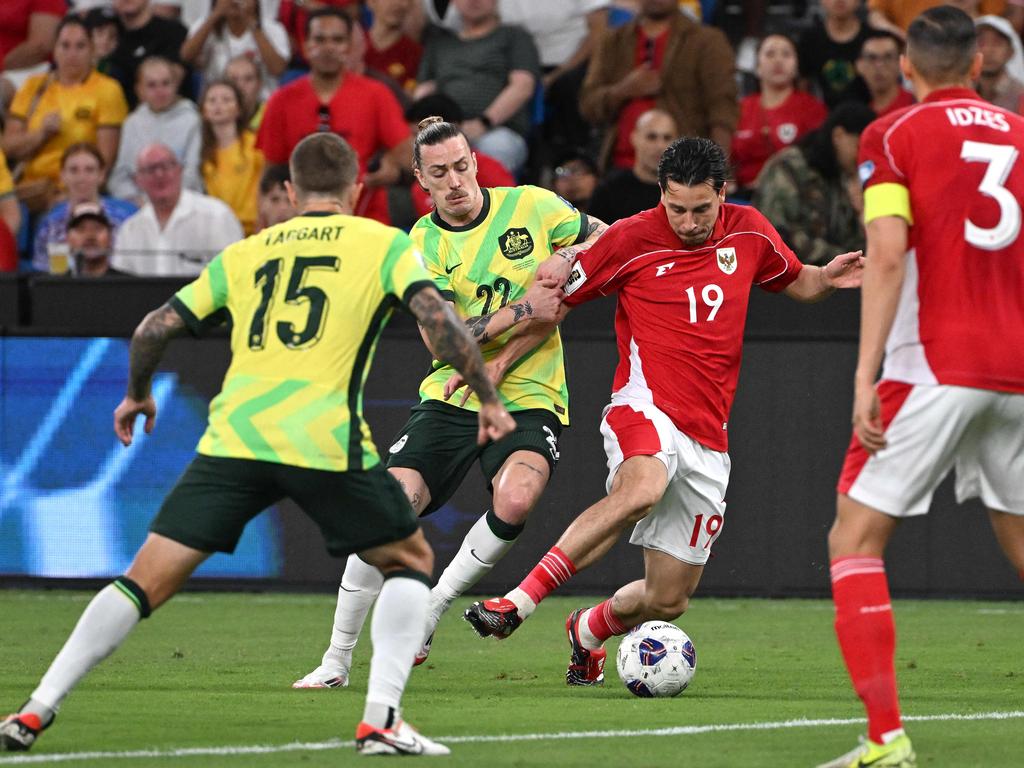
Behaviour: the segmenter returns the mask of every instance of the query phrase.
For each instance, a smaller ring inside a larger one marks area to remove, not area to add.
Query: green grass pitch
[[[833,635],[830,602],[698,599],[679,623],[695,640],[699,670],[689,690],[676,699],[644,700],[632,698],[618,680],[610,657],[607,682],[602,689],[570,689],[563,684],[567,650],[562,622],[571,608],[593,602],[582,598],[552,598],[508,641],[479,640],[459,617],[467,601],[459,602],[441,623],[430,661],[413,673],[404,704],[406,717],[427,735],[455,737],[448,765],[487,766],[722,766],[813,766],[854,746],[862,723],[793,724],[793,720],[850,720],[863,716],[843,670]],[[66,701],[58,720],[27,757],[35,762],[62,753],[157,751],[157,756],[103,755],[59,762],[69,766],[163,766],[167,768],[347,765],[358,761],[349,743],[362,710],[370,652],[368,630],[358,650],[351,688],[331,691],[292,691],[289,684],[317,664],[330,630],[334,601],[331,595],[189,593],[178,597],[137,628],[122,648],[90,675]],[[896,601],[899,644],[897,662],[905,714],[912,717],[1016,713],[1002,719],[924,719],[906,723],[923,767],[994,768],[1024,765],[1024,607],[1018,603]],[[36,683],[91,596],[85,593],[0,591],[0,711],[18,706]],[[689,726],[721,726],[687,733],[660,736],[644,731]],[[211,752],[222,747],[267,747],[266,752]],[[25,756],[3,754],[0,765],[24,764]],[[484,741],[496,735],[520,735],[520,740]],[[307,746],[280,750],[296,741]]]

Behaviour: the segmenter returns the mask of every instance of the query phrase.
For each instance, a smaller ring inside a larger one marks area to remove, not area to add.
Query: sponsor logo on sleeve
[[[587,276],[582,264],[577,262],[573,267],[566,282],[564,290],[566,295],[570,295],[586,282]]]
[[[405,434],[396,442],[390,447],[389,452],[391,454],[396,454],[402,450],[405,446],[408,440],[408,434]]]
[[[730,247],[716,249],[717,263],[722,272],[726,274],[730,274],[734,273],[737,267],[737,258],[735,248]]]

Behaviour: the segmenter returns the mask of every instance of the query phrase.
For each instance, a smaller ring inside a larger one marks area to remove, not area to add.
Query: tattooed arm
[[[527,323],[503,345],[498,353],[487,361],[485,366],[490,379],[498,388],[510,369],[519,359],[545,341],[557,327],[557,323],[533,321]],[[465,386],[465,379],[457,372],[451,375],[445,385],[443,399],[448,400],[461,388]],[[464,406],[474,391],[467,386],[459,402],[459,406]]]
[[[564,295],[560,287],[551,279],[536,279],[521,299],[486,315],[467,318],[465,324],[472,338],[480,345],[485,344],[519,323],[530,321],[555,322]]]
[[[156,405],[150,394],[152,378],[170,340],[184,334],[186,330],[184,319],[168,303],[147,315],[133,333],[130,348],[130,369],[127,395],[115,409],[114,420],[115,433],[124,445],[131,445],[136,417],[141,414],[146,416],[144,430],[149,435],[155,425]]]
[[[429,341],[429,345],[437,358],[450,364],[458,370],[477,393],[481,402],[479,421],[478,441],[481,445],[488,439],[496,441],[513,430],[516,424],[499,400],[496,389],[488,376],[477,344],[436,289],[431,286],[419,290],[409,300],[409,307]]]
[[[596,218],[588,216],[588,221],[586,238],[582,242],[561,248],[539,266],[536,276],[536,280],[549,279],[555,279],[559,286],[563,286],[568,277],[576,257],[590,247],[610,227],[602,221]]]

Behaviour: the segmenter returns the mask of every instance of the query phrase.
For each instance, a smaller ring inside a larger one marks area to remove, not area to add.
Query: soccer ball
[[[696,652],[692,642],[685,632],[672,624],[658,621],[651,621],[635,627],[622,639],[617,656],[617,672],[628,690],[638,697],[675,697],[685,690],[694,676],[696,667]]]

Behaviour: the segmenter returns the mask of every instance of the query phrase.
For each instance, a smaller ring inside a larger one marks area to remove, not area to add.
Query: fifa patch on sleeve
[[[873,176],[875,169],[874,161],[868,160],[858,165],[858,175],[862,185],[866,184],[869,179]]]
[[[570,295],[576,291],[587,280],[587,276],[581,263],[577,262],[573,267],[566,282],[564,290],[566,295]]]

